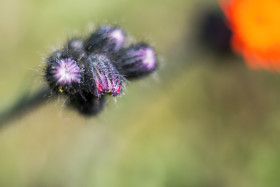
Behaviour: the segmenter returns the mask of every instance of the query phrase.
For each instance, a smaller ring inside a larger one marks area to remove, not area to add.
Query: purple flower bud
[[[69,106],[75,109],[85,116],[91,116],[96,114],[101,111],[104,106],[107,95],[118,96],[124,88],[126,81],[125,76],[129,78],[134,78],[143,76],[152,72],[157,68],[157,59],[155,51],[149,46],[145,44],[137,44],[125,49],[124,48],[126,41],[126,36],[123,30],[117,27],[102,26],[86,40],[74,39],[69,40],[62,49],[55,52],[47,58],[47,65],[45,71],[45,78],[48,83],[51,90],[52,91],[57,94],[63,94],[67,96]]]
[[[57,81],[57,84],[62,85],[71,85],[73,82],[80,83],[81,77],[80,71],[81,73],[81,71],[76,62],[76,61],[69,59],[59,59],[61,60],[57,60],[57,66],[54,67],[53,72],[54,76]]]
[[[62,57],[62,52],[60,50],[56,50],[58,51],[53,52],[50,57],[49,56],[47,60],[48,64],[50,64],[54,62],[58,59]]]
[[[134,78],[149,74],[150,73],[154,71],[157,67],[157,59],[155,51],[149,46],[145,44],[137,44],[135,45],[130,47],[121,52],[120,59],[116,64],[116,65],[120,72],[121,73],[126,77],[130,78]]]
[[[48,82],[50,87],[55,91],[61,93],[75,93],[80,85],[82,77],[82,72],[76,61],[70,58],[59,58],[53,57],[49,59],[47,68],[46,69],[46,78]],[[55,52],[55,55],[60,54]]]
[[[126,37],[124,31],[118,27],[102,26],[94,33],[93,33],[85,43],[85,50],[89,52],[116,53],[124,46]]]
[[[89,92],[98,97],[105,94],[115,96],[119,95],[122,89],[122,87],[124,83],[124,79],[123,77],[114,66],[106,55],[102,54],[96,54],[88,57],[85,61],[85,79],[84,90],[88,91]]]
[[[84,45],[82,40],[76,39],[72,39],[69,41],[68,42],[63,50],[62,56],[70,57],[76,60],[79,60],[84,54]]]

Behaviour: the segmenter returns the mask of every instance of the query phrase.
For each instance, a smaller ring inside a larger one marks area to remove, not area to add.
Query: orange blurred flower
[[[232,43],[234,50],[242,55],[245,59],[247,63],[251,68],[258,69],[262,68],[263,69],[271,70],[280,72],[280,0],[229,0],[221,2],[221,6],[229,22],[229,25],[233,32]]]

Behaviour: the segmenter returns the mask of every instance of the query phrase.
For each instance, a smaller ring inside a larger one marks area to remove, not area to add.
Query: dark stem
[[[5,111],[2,111],[0,114],[0,128],[4,127],[4,126],[12,121],[12,120],[17,119],[28,112],[44,103],[47,99],[48,100],[51,95],[51,91],[47,88],[43,88],[31,96],[30,97],[28,93],[25,94],[21,97],[18,100],[15,104]]]

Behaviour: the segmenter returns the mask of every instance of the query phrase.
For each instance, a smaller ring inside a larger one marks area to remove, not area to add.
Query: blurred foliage
[[[0,84],[0,110],[7,108],[25,90],[35,90],[44,85],[42,75],[43,60],[51,51],[51,47],[59,47],[71,36],[86,36],[90,31],[89,27],[106,23],[120,25],[137,41],[145,40],[152,43],[162,59],[159,71],[156,76],[129,84],[125,96],[116,99],[116,104],[112,98],[106,108],[99,116],[91,119],[85,119],[74,112],[63,108],[60,101],[50,102],[22,118],[16,120],[0,131],[0,186],[38,186],[42,187],[101,186],[158,187],[167,186],[214,187],[258,187],[279,186],[280,160],[279,137],[280,107],[280,75],[263,72],[249,71],[240,59],[219,57],[208,51],[193,47],[193,27],[199,26],[194,24],[199,11],[206,7],[217,7],[217,1],[174,0],[134,1],[123,0],[95,1],[80,0],[78,1],[54,0],[37,1],[33,0],[1,0],[0,5],[0,73],[2,80]]]

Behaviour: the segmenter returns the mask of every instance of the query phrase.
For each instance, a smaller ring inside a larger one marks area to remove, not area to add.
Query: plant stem
[[[0,114],[0,128],[1,128],[12,121],[13,120],[17,119],[23,115],[29,112],[33,109],[40,106],[42,104],[51,96],[51,92],[50,89],[46,88],[42,88],[42,89],[38,91],[30,97],[28,93],[25,94],[17,100],[17,102],[8,109],[6,111],[2,111]]]

